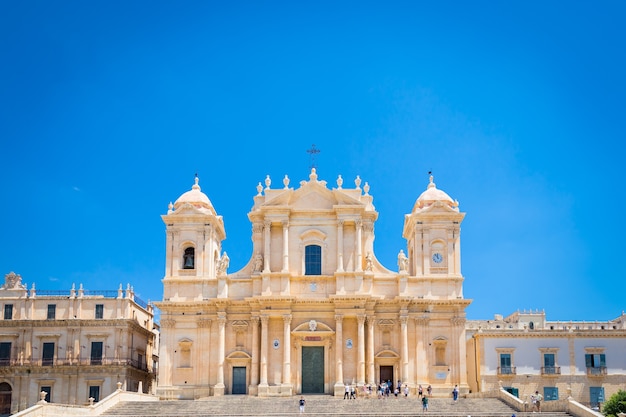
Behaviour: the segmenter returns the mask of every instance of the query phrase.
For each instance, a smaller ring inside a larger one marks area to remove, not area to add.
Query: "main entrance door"
[[[232,394],[246,394],[246,367],[233,367],[232,377],[233,376]]]
[[[393,385],[394,378],[393,375],[393,366],[380,366],[380,380],[385,382],[390,381],[391,381]]]
[[[302,346],[302,394],[324,394],[324,347],[320,346]]]

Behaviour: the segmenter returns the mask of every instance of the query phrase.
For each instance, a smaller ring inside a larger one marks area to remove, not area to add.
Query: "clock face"
[[[435,263],[441,263],[443,261],[443,257],[442,254],[437,252],[432,255],[432,258]]]

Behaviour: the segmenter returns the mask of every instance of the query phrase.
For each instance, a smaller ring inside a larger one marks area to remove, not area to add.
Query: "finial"
[[[195,180],[194,178],[195,183],[192,187],[192,189],[195,189],[200,190],[199,182],[199,178],[196,172],[195,176]]]
[[[366,182],[363,188],[365,195],[368,195],[370,188],[369,184],[367,183],[369,182]]]
[[[265,181],[266,189],[269,189],[271,184],[271,180],[269,175],[267,175]]]
[[[434,178],[431,171],[428,172],[429,176],[429,181],[428,188],[431,188],[436,187],[436,186],[433,180],[434,180]]]
[[[341,175],[338,175],[337,182],[338,189],[342,189],[343,180]]]
[[[317,178],[316,169],[312,167],[311,172],[309,176],[310,181],[317,180]]]
[[[358,174],[355,180],[356,189],[360,189],[361,180],[359,175]]]
[[[263,188],[262,184],[260,183],[262,182],[259,182],[256,188],[258,193],[257,195],[261,195]]]
[[[288,189],[288,187],[290,180],[286,174],[283,180],[284,188],[287,189]]]
[[[170,202],[168,205],[168,213],[171,213],[173,210],[173,205],[171,201]]]

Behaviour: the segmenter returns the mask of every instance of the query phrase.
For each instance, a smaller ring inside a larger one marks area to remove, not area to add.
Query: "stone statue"
[[[404,253],[401,249],[398,255],[398,264],[399,272],[407,272],[408,266],[408,259]]]
[[[263,256],[258,252],[257,252],[254,259],[253,266],[253,272],[260,272],[263,266]]]
[[[227,252],[224,252],[217,264],[217,274],[220,275],[225,275],[229,265],[229,258],[227,254]]]
[[[365,271],[372,271],[373,269],[373,257],[371,253],[372,252],[368,252],[365,258]]]

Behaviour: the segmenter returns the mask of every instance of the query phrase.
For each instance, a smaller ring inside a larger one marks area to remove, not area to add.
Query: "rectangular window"
[[[47,319],[50,320],[54,320],[56,317],[56,304],[48,304],[47,309]]]
[[[104,305],[102,304],[96,304],[95,309],[95,319],[103,319],[103,315]]]
[[[305,247],[305,275],[321,275],[321,246],[315,245],[309,245]]]
[[[544,392],[543,396],[545,401],[549,401],[558,400],[558,388],[556,387],[544,387]]]
[[[512,374],[514,373],[512,365],[511,356],[511,354],[507,353],[501,353],[500,356],[500,374]]]
[[[604,394],[604,388],[602,387],[590,387],[590,401],[592,409],[598,410],[600,406],[600,404],[604,402],[605,401]]]
[[[44,392],[46,393],[46,397],[45,395],[44,399],[47,403],[51,402],[51,386],[42,386],[40,390],[40,392]]]
[[[0,344],[0,366],[8,366],[10,365],[11,353],[11,342],[3,342],[1,343]]]
[[[54,353],[55,343],[51,342],[45,342],[44,344],[43,342],[42,362],[42,366],[49,366],[53,365],[54,357]]]
[[[550,375],[559,374],[560,372],[560,368],[556,366],[556,362],[555,355],[554,353],[545,353],[543,356],[543,366],[542,373],[545,374]]]
[[[13,318],[13,304],[5,304],[4,309],[4,319],[7,320],[12,320]]]
[[[89,398],[93,398],[94,400],[94,402],[99,402],[100,398],[99,399],[100,391],[100,387],[98,386],[89,386]]]
[[[103,342],[92,342],[91,345],[91,352],[90,361],[91,365],[100,365],[102,364],[103,352]]]
[[[605,354],[585,354],[585,361],[588,375],[602,375],[606,374],[606,361]]]

